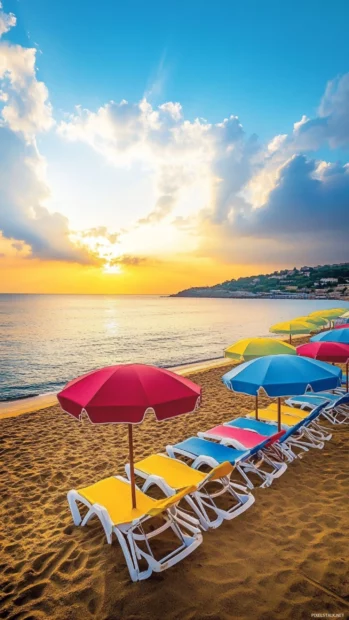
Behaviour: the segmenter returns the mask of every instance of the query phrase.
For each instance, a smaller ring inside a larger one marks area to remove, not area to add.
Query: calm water
[[[338,307],[338,302],[291,300],[245,300],[170,298],[155,296],[100,296],[0,295],[0,400],[14,399],[46,392],[58,390],[69,380],[89,370],[107,365],[136,361],[165,366],[170,366],[220,357],[224,348],[239,338],[267,335],[270,324],[325,307]],[[349,306],[341,301],[340,306]]]

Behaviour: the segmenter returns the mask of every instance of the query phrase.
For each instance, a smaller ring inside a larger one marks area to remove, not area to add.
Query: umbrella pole
[[[129,451],[130,471],[131,492],[132,496],[132,509],[136,508],[136,495],[135,478],[134,469],[133,446],[133,429],[132,424],[128,424]]]
[[[278,430],[280,433],[281,427],[281,400],[279,396],[278,401]]]
[[[289,338],[289,342],[291,345],[292,341],[292,336],[290,332]]]
[[[256,394],[255,405],[255,414],[256,420],[260,419],[258,417],[258,393]]]

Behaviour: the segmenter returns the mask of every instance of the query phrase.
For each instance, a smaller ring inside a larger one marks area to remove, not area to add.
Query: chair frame
[[[230,476],[225,476],[219,479],[213,480],[221,487],[216,491],[209,493],[205,487],[209,482],[213,483],[208,474],[197,487],[196,491],[188,494],[182,499],[187,502],[199,521],[201,526],[205,531],[219,527],[224,520],[231,520],[244,512],[254,503],[255,499],[245,486],[235,483],[230,480]],[[167,483],[165,478],[154,474],[149,474],[138,468],[135,463],[135,474],[146,480],[141,491],[146,492],[152,485],[156,485],[168,497],[176,493],[177,490],[172,487]],[[231,495],[238,503],[228,510],[225,510],[217,506],[214,500],[218,497],[227,493]],[[217,515],[215,519],[211,519],[207,511],[210,509]],[[125,467],[126,474],[130,479],[130,466],[128,463]],[[160,454],[168,459],[173,458],[166,454]]]
[[[269,473],[260,469],[250,460],[258,451],[255,449],[248,450],[236,460],[233,465],[242,477],[248,489],[254,489],[255,487],[247,474],[254,474],[261,478],[262,482],[259,486],[262,488],[268,487],[272,484],[273,478]],[[189,451],[178,448],[172,445],[167,445],[166,450],[167,454],[172,458],[177,458],[177,455],[182,456],[192,461],[191,467],[198,469],[204,465],[214,468],[220,464],[217,460],[210,456],[202,454],[203,455],[198,455],[194,454]]]
[[[202,534],[200,530],[198,520],[183,513],[175,505],[165,509],[161,515],[165,522],[153,531],[145,533],[143,524],[154,517],[146,515],[124,524],[114,524],[107,509],[103,506],[96,503],[92,504],[76,490],[70,490],[67,495],[69,505],[75,525],[84,527],[93,516],[97,516],[102,524],[108,543],[112,544],[112,537],[114,533],[122,549],[130,576],[134,582],[146,579],[154,572],[161,572],[174,565],[193,552],[202,543]],[[154,557],[149,540],[162,533],[170,527],[181,543],[176,549],[159,560]],[[78,503],[84,504],[89,510],[82,518]],[[145,570],[140,569],[138,562],[143,559],[149,564]],[[144,541],[147,548],[147,553],[136,543]],[[119,476],[114,477],[126,484],[130,484],[129,480]]]

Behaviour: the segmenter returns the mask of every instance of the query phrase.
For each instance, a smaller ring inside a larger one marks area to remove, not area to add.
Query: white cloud
[[[12,239],[14,248],[22,248],[23,242],[30,247],[30,256],[53,260],[91,262],[95,260],[86,250],[76,246],[71,241],[68,220],[59,213],[52,213],[46,208],[45,203],[51,194],[46,179],[46,162],[39,152],[36,143],[36,133],[48,130],[53,124],[52,109],[48,99],[48,92],[44,83],[36,79],[36,50],[0,41],[0,111],[0,230],[5,238]],[[17,23],[15,17],[0,10],[0,36]]]
[[[349,74],[328,85],[317,116],[311,120],[304,115],[300,121],[295,122],[291,133],[275,136],[263,149],[255,136],[247,137],[238,118],[233,115],[219,123],[211,124],[201,119],[186,121],[179,103],[168,102],[155,108],[144,99],[137,104],[110,102],[95,112],[80,110],[59,126],[59,133],[67,139],[86,142],[113,164],[120,167],[139,161],[153,176],[157,191],[157,198],[153,210],[138,220],[137,225],[155,224],[163,220],[171,221],[185,234],[183,223],[189,218],[192,226],[195,218],[206,248],[210,227],[222,242],[220,253],[231,257],[234,244],[245,257],[252,252],[256,261],[256,238],[268,239],[269,252],[261,240],[260,246],[267,255],[274,256],[274,247],[281,249],[274,236],[288,236],[291,230],[294,238],[289,244],[289,253],[296,252],[297,236],[303,237],[304,225],[312,225],[312,253],[316,252],[316,238],[322,239],[326,218],[331,209],[335,216],[330,226],[333,234],[340,229],[339,218],[346,221],[345,202],[347,198],[347,167],[335,170],[324,162],[295,158],[295,154],[317,149],[325,145],[349,144],[349,134],[345,138],[349,107]],[[189,207],[188,198],[194,187],[200,189]],[[241,243],[241,239],[255,239],[252,244]]]
[[[324,147],[336,148],[349,145],[349,73],[328,83],[316,116],[312,118],[302,117],[288,134],[277,135],[263,147],[255,135],[247,136],[237,116],[232,115],[215,125],[203,119],[187,120],[179,102],[167,102],[155,107],[145,98],[136,103],[110,101],[95,111],[78,107],[57,126],[58,134],[67,141],[87,143],[110,164],[119,168],[142,169],[153,181],[154,207],[135,219],[130,211],[128,230],[115,233],[107,230],[102,212],[95,228],[72,234],[68,220],[59,213],[51,213],[46,206],[50,191],[46,180],[45,161],[38,151],[36,136],[54,126],[53,112],[46,86],[36,75],[36,50],[0,40],[0,229],[6,237],[29,244],[33,257],[84,262],[93,261],[96,253],[106,261],[115,259],[119,264],[122,256],[131,257],[134,265],[134,248],[140,245],[142,253],[170,252],[177,247],[195,251],[201,234],[201,251],[236,261],[237,252],[242,261],[275,256],[277,252],[287,255],[298,252],[298,239],[303,240],[306,227],[312,256],[323,247],[325,236],[334,253],[343,242],[342,227],[348,224],[348,167],[309,159],[309,152]],[[16,24],[15,16],[2,12],[0,3],[0,37]],[[115,200],[118,209],[129,209]]]
[[[73,261],[87,263],[94,261],[86,251],[74,245],[71,241],[67,218],[58,213],[51,213],[44,205],[49,196],[50,191],[45,180],[44,169],[44,163],[35,146],[25,142],[22,136],[12,131],[7,127],[0,127],[0,229],[6,238],[24,242],[31,247],[30,256],[50,260]]]
[[[52,110],[51,105],[48,100],[48,92],[44,83],[37,80],[35,68],[36,56],[36,50],[0,41],[0,80],[5,96],[1,114],[3,121],[14,131],[23,133],[27,140],[31,139],[39,132],[48,130],[53,125]]]
[[[16,25],[16,16],[11,13],[7,14],[3,11],[2,10],[3,6],[1,0],[0,3],[0,37],[4,34],[8,32],[10,29]]]

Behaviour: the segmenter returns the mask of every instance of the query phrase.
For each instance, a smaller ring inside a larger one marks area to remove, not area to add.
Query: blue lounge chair
[[[275,456],[284,457],[290,462],[297,457],[292,447],[301,449],[303,452],[312,447],[320,449],[324,447],[324,440],[329,440],[332,435],[326,434],[326,429],[322,429],[317,423],[317,419],[321,414],[328,401],[321,400],[316,408],[310,412],[306,418],[302,419],[295,425],[289,428],[285,434],[279,439],[278,443],[273,446],[268,447],[267,452]],[[238,418],[227,423],[225,425],[253,430],[262,434],[271,436],[277,432],[277,424],[264,422],[250,418]]]
[[[333,424],[342,424],[349,423],[349,394],[334,394],[326,392],[312,393],[310,392],[305,394],[293,397],[287,400],[285,403],[293,407],[300,407],[312,411],[321,404],[327,403],[326,405],[322,410],[322,416]]]
[[[197,469],[203,465],[207,465],[213,468],[222,463],[227,461],[233,465],[243,478],[248,488],[255,488],[248,475],[249,474],[256,474],[262,481],[261,488],[268,486],[272,483],[273,478],[269,473],[262,470],[253,461],[260,457],[260,453],[269,442],[269,438],[254,448],[247,450],[238,450],[197,437],[191,437],[175,445],[170,445],[166,447],[167,454],[172,458],[177,458],[177,456],[184,456],[192,461],[192,467]]]
[[[277,431],[276,425],[267,423],[252,419],[239,417],[223,424],[243,429],[251,430],[266,436],[273,436]]]
[[[286,457],[292,460],[296,458],[301,458],[302,453],[307,451],[311,448],[323,449],[325,443],[320,439],[313,435],[316,431],[310,428],[321,414],[328,401],[325,401],[317,407],[304,419],[300,419],[300,422],[289,428],[289,429],[280,439],[278,444],[273,445],[269,448],[269,452],[278,454],[281,451]],[[295,453],[294,448],[298,448],[301,452]],[[331,438],[331,435],[325,438]]]

